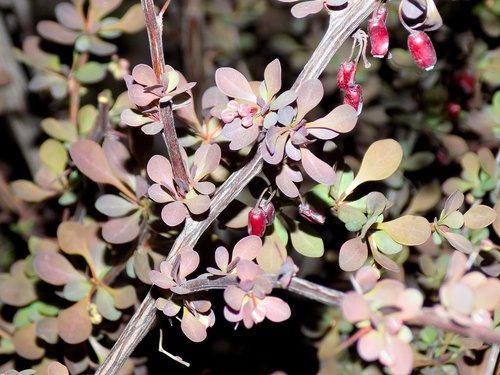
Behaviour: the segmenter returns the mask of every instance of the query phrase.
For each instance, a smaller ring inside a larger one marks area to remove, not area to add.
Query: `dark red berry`
[[[255,235],[261,237],[264,235],[266,228],[266,216],[264,211],[260,208],[253,208],[248,215],[248,231],[249,235]]]
[[[351,87],[349,87],[344,91],[346,92],[343,103],[346,104],[350,105],[352,107],[356,110],[358,114],[360,114],[363,106],[363,102],[361,85],[357,84],[356,84]]]
[[[271,225],[273,222],[275,218],[275,209],[273,203],[269,201],[265,201],[261,200],[259,203],[259,208],[263,210],[265,215],[266,223],[267,226]]]
[[[459,116],[461,111],[461,107],[460,104],[454,102],[450,102],[448,103],[447,104],[446,109],[449,115],[452,119],[457,119]]]
[[[462,71],[455,74],[455,81],[465,94],[470,95],[474,92],[475,84],[476,84],[476,80],[474,75],[470,73],[465,71]]]
[[[371,44],[371,53],[373,57],[380,58],[384,57],[387,54],[389,45],[389,36],[388,31],[386,25],[381,21],[371,19],[368,23],[368,32]]]
[[[431,70],[435,65],[437,60],[435,51],[432,42],[425,32],[421,31],[415,31],[410,34],[408,38],[408,47],[414,61],[415,61],[416,65],[425,70]]]
[[[339,70],[337,76],[338,88],[345,90],[349,87],[354,85],[355,79],[355,75],[357,66],[354,61],[345,61],[340,65]]]
[[[325,215],[324,215],[320,212],[312,207],[307,203],[300,203],[299,206],[298,210],[300,215],[305,219],[310,222],[316,224],[324,224],[325,220]]]

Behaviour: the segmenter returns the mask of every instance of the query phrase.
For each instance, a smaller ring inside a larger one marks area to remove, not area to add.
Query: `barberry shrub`
[[[455,11],[443,4],[442,17],[433,0],[365,1],[328,0],[178,1],[69,0],[56,2],[53,20],[38,20],[35,36],[13,37],[15,64],[26,64],[32,103],[38,103],[24,113],[5,113],[12,128],[22,119],[40,131],[32,145],[14,129],[10,134],[23,150],[38,156],[24,159],[32,174],[24,173],[20,157],[0,166],[0,197],[3,245],[0,266],[0,374],[155,374],[163,367],[176,373],[285,374],[493,374],[498,371],[500,310],[500,134],[499,53],[490,39],[498,36],[498,3],[489,1],[476,4],[457,4]],[[0,67],[0,86],[25,87]],[[9,11],[11,28],[23,9],[8,1],[0,3]],[[479,21],[469,27],[457,12]]]

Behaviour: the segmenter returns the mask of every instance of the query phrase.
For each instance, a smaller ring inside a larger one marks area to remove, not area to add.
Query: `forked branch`
[[[376,0],[354,0],[345,10],[332,13],[324,36],[292,87],[296,89],[306,80],[319,77],[331,59],[343,43],[351,34],[373,11],[378,4]],[[209,215],[205,220],[197,221],[188,218],[182,231],[177,238],[169,253],[167,259],[173,259],[178,252],[186,245],[194,246],[202,234],[227,206],[262,169],[263,163],[261,153],[257,151],[252,158],[239,170],[233,173],[216,192],[213,197]],[[117,373],[156,321],[155,299],[148,293],[116,342],[107,358],[97,371],[95,375],[112,375]],[[148,26],[148,33],[154,32],[149,39],[155,41],[151,44],[153,60],[155,54],[163,59],[160,30],[151,0],[141,0],[143,4],[147,25],[154,21],[156,25],[153,29]]]

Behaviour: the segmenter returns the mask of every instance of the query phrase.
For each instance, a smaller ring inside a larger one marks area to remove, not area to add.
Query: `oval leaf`
[[[61,338],[68,344],[77,344],[85,341],[91,336],[92,326],[87,310],[88,302],[86,298],[81,300],[67,309],[61,311],[58,317],[58,331]]]
[[[495,210],[487,206],[483,205],[479,205],[471,208],[464,214],[464,225],[469,228],[474,229],[480,229],[485,227],[491,224],[496,220],[497,216]]]
[[[311,226],[301,223],[296,222],[296,230],[290,233],[291,242],[294,249],[301,254],[308,257],[321,257],[324,252],[324,246],[323,241],[321,237]]]
[[[368,254],[368,250],[367,246],[359,237],[355,237],[345,242],[341,247],[339,254],[339,265],[341,269],[347,272],[357,271],[365,262],[367,258]]]
[[[34,258],[34,269],[41,279],[50,284],[55,285],[64,285],[82,278],[84,278],[63,255],[55,252],[41,251],[36,254]]]
[[[425,218],[418,216],[406,215],[391,221],[382,223],[377,225],[377,229],[383,230],[392,237],[393,240],[403,245],[412,246],[420,245],[427,241],[431,234],[431,228],[429,223]]]

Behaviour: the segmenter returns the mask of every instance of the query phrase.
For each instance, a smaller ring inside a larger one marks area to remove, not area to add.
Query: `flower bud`
[[[264,211],[261,208],[257,207],[251,210],[248,215],[248,231],[249,235],[255,235],[261,237],[264,235],[266,227],[266,216]]]
[[[339,70],[337,76],[338,88],[345,90],[349,87],[354,85],[354,82],[357,65],[354,61],[345,61],[340,65]]]
[[[432,42],[425,32],[421,31],[417,31],[411,33],[408,38],[408,47],[414,61],[415,61],[416,65],[425,70],[431,70],[435,65],[437,60],[435,51]]]

